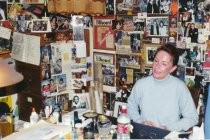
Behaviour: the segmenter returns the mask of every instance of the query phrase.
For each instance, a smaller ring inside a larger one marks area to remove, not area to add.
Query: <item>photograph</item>
[[[153,60],[154,60],[154,56],[158,47],[160,47],[160,44],[144,44],[145,49],[146,61],[145,62],[146,66],[152,66]]]
[[[112,86],[114,86],[115,82],[115,76],[113,75],[103,75],[103,85]]]
[[[50,31],[49,28],[50,30],[49,24],[49,20],[47,19],[33,19],[32,22],[32,28],[31,32],[49,32]]]
[[[114,54],[103,53],[95,52],[93,54],[93,59],[94,57],[93,61],[96,62],[98,62],[104,64],[114,64],[115,63],[115,59]]]
[[[109,50],[113,50],[115,49],[114,40],[114,31],[113,27],[112,22],[114,19],[114,17],[110,16],[112,17],[94,17],[93,23],[94,22],[93,26],[94,38],[94,49],[100,49]]]
[[[115,11],[114,6],[114,0],[106,0],[106,15],[114,15],[114,9]]]
[[[169,17],[167,16],[150,16],[152,17],[147,17],[146,22],[146,28],[147,36],[158,36],[156,37],[160,36],[159,37],[165,36],[169,36]]]
[[[66,111],[70,110],[69,109],[69,93],[64,93],[66,94],[61,94],[57,96],[57,104],[60,106],[61,110]]]
[[[78,94],[74,93],[73,95],[72,102],[72,108],[77,109],[83,109],[81,108],[85,109],[88,109],[88,103],[87,94],[85,93]]]
[[[107,92],[103,92],[103,110],[104,114],[109,115],[107,116],[112,116],[113,114],[115,99],[115,94],[111,92],[112,93]]]
[[[116,15],[128,15],[130,12],[132,15],[133,5],[133,0],[116,0],[115,4],[116,2]]]
[[[60,74],[62,75],[57,75],[58,91],[58,92],[62,92],[66,91],[67,87],[67,79],[66,74]]]
[[[48,80],[43,80],[41,83],[41,90],[42,96],[49,96],[50,94],[50,81]]]
[[[134,31],[140,31],[140,33],[144,33],[145,29],[145,18],[138,18],[134,20]]]
[[[124,55],[118,54],[117,58],[117,62],[118,62],[120,67],[125,67],[136,68],[140,68],[140,60],[141,60],[140,56],[136,55]]]
[[[130,44],[132,52],[140,52],[140,51],[142,48],[141,44],[141,40],[140,33],[131,33],[130,36]]]
[[[184,66],[191,67],[191,62],[190,49],[182,49],[178,48],[179,58],[178,65]]]

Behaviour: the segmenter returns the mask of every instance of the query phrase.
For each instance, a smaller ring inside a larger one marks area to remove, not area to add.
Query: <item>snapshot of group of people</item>
[[[154,36],[167,36],[169,35],[168,24],[168,19],[166,18],[159,18],[155,17],[157,18],[150,18],[150,22],[148,22],[147,27],[149,35]]]

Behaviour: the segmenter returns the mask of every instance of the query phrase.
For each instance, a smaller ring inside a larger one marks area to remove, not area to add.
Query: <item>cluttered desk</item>
[[[101,114],[98,114],[89,110],[81,109],[77,109],[67,113],[62,116],[62,123],[58,123],[54,124],[46,120],[40,119],[37,123],[26,128],[23,128],[30,122],[26,122],[21,130],[3,138],[3,139],[8,140],[15,139],[17,140],[30,139],[116,139],[118,134],[117,122],[117,118],[111,117],[106,116]],[[187,139],[191,133],[187,132],[188,133],[183,133],[173,132],[166,130],[158,128],[137,123],[131,121],[131,127],[127,129],[132,128],[131,134],[129,130],[129,139],[175,139],[182,138],[179,136],[185,136]]]

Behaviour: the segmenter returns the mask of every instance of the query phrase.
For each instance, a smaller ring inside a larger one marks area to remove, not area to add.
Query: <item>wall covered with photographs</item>
[[[209,48],[210,44],[209,37],[210,33],[209,14],[205,9],[204,0],[188,0],[184,1],[180,0],[100,0],[96,1],[104,11],[94,12],[90,10],[84,10],[91,0],[85,2],[84,4],[77,5],[75,9],[69,9],[72,7],[62,7],[63,11],[55,11],[60,10],[58,5],[54,6],[54,2],[62,2],[58,0],[53,1],[49,0],[47,5],[44,0],[31,3],[27,1],[21,1],[9,2],[5,1],[0,1],[1,5],[7,5],[3,9],[6,17],[1,19],[1,28],[11,29],[11,32],[17,32],[28,35],[29,39],[33,35],[39,36],[41,49],[37,55],[41,56],[39,61],[41,69],[41,79],[40,83],[43,89],[40,89],[41,93],[44,98],[44,104],[55,103],[65,100],[73,100],[73,106],[77,108],[86,108],[90,109],[92,99],[90,97],[91,92],[89,88],[93,86],[95,81],[99,82],[103,89],[99,91],[99,97],[104,113],[108,115],[116,114],[116,110],[121,104],[126,103],[128,97],[132,89],[133,84],[139,79],[151,74],[151,68],[156,50],[161,44],[168,43],[172,43],[178,48],[180,57],[179,66],[175,75],[185,82],[190,87],[197,87],[205,89],[205,83],[209,81],[210,67],[210,55]],[[13,36],[17,37],[16,33],[6,38],[0,35],[0,40],[1,50],[11,50],[16,59],[24,52],[13,50],[18,50],[18,45],[12,44]],[[63,5],[71,1],[62,1]],[[95,88],[96,90],[101,89],[100,86]],[[17,44],[24,42],[15,42]],[[81,100],[81,105],[78,99]]]

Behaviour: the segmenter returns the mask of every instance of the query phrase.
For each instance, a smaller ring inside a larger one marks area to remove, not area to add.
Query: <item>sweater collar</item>
[[[160,79],[160,80],[153,77],[154,81],[160,83],[167,82],[168,80],[171,76],[169,73],[164,79]]]

